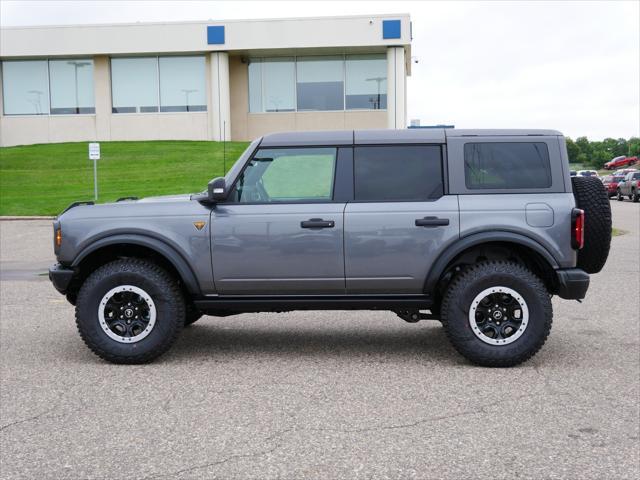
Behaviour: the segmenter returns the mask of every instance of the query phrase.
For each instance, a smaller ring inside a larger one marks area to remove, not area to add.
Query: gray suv
[[[81,337],[93,352],[112,363],[140,363],[150,361],[169,349],[182,328],[204,315],[223,316],[249,312],[333,309],[391,310],[410,323],[428,318],[441,321],[453,346],[470,361],[485,366],[513,366],[530,358],[543,346],[552,324],[552,295],[579,300],[586,295],[590,273],[598,273],[607,259],[611,233],[611,213],[605,188],[597,178],[570,176],[564,137],[559,132],[544,130],[471,130],[413,129],[399,130],[276,133],[254,140],[225,177],[213,179],[203,193],[140,199],[128,198],[110,204],[74,203],[54,220],[54,247],[58,262],[48,273],[53,284],[76,308],[76,321]]]

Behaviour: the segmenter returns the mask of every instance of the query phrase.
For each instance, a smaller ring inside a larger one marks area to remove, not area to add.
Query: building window
[[[250,112],[288,112],[295,111],[295,63],[293,57],[251,59],[249,65]]]
[[[158,112],[158,70],[157,57],[138,57],[134,58],[111,58],[112,109],[113,113],[135,113]]]
[[[312,57],[298,57],[296,62],[297,98],[297,111],[303,111],[344,110],[344,58],[340,56],[314,56]]]
[[[95,110],[93,76],[93,61],[89,59],[59,59],[55,60],[2,61],[3,99],[4,115],[93,114]]]
[[[201,57],[159,57],[160,83],[160,111],[165,112],[182,112],[207,111],[207,106],[205,80],[205,58]]]
[[[320,111],[362,109],[387,109],[387,63],[385,54],[367,54],[363,55],[315,56],[267,58],[252,58],[249,62],[249,112],[259,112]]]
[[[346,58],[346,88],[345,93],[346,109],[387,109],[387,63],[385,55],[348,55]]]
[[[71,60],[51,60],[49,64],[51,99],[51,114],[95,114],[93,69],[93,61],[88,59],[75,59]]]
[[[111,58],[112,106],[113,113],[190,112],[207,110],[205,74],[205,60],[203,56],[168,56],[164,57]]]

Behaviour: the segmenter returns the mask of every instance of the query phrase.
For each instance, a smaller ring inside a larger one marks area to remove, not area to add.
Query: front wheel
[[[623,201],[624,199],[624,198],[619,188],[617,191],[617,200],[619,201]]]
[[[632,200],[634,203],[638,203],[640,200],[640,193],[638,190],[634,190],[632,193]]]
[[[551,298],[542,281],[525,267],[515,263],[500,261],[486,261],[472,266],[456,277],[447,290],[443,299],[441,317],[448,337],[456,350],[473,363],[489,367],[508,367],[517,365],[531,358],[543,345],[550,332],[553,316]]]
[[[76,304],[76,324],[82,338],[89,348],[98,356],[113,363],[132,364],[146,363],[161,355],[170,348],[185,323],[185,310],[184,299],[176,281],[165,270],[153,263],[138,259],[124,259],[111,262],[99,268],[88,277],[80,289]]]

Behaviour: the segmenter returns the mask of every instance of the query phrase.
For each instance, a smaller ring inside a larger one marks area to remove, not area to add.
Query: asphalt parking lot
[[[640,205],[612,201],[614,226],[628,232],[613,239],[611,255],[603,273],[593,276],[590,291],[584,303],[554,299],[555,321],[549,341],[532,361],[513,369],[487,369],[471,366],[450,347],[438,322],[407,323],[387,312],[320,312],[244,315],[219,319],[207,318],[185,330],[172,350],[153,365],[115,366],[102,362],[85,347],[74,328],[73,309],[40,273],[53,261],[50,221],[0,221],[0,301],[0,478],[73,479],[248,478],[323,479],[348,478],[629,479],[640,476],[640,304]]]

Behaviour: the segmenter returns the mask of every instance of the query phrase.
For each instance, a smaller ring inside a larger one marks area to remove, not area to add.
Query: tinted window
[[[332,197],[333,182],[336,154],[336,148],[298,148],[294,149],[262,149],[258,151],[240,176],[230,197],[230,201],[242,203],[264,203],[310,201],[330,201]]]
[[[632,177],[632,179],[640,179],[640,173],[634,173]]]
[[[371,146],[369,147],[356,147],[354,155],[355,167],[355,200],[366,201],[420,201],[437,198],[443,195],[443,188],[441,158],[441,151],[439,146]]]
[[[546,144],[541,142],[514,142],[510,143],[467,143],[464,147],[465,186],[470,189],[514,189],[547,188],[551,186],[552,182],[548,150]]]

